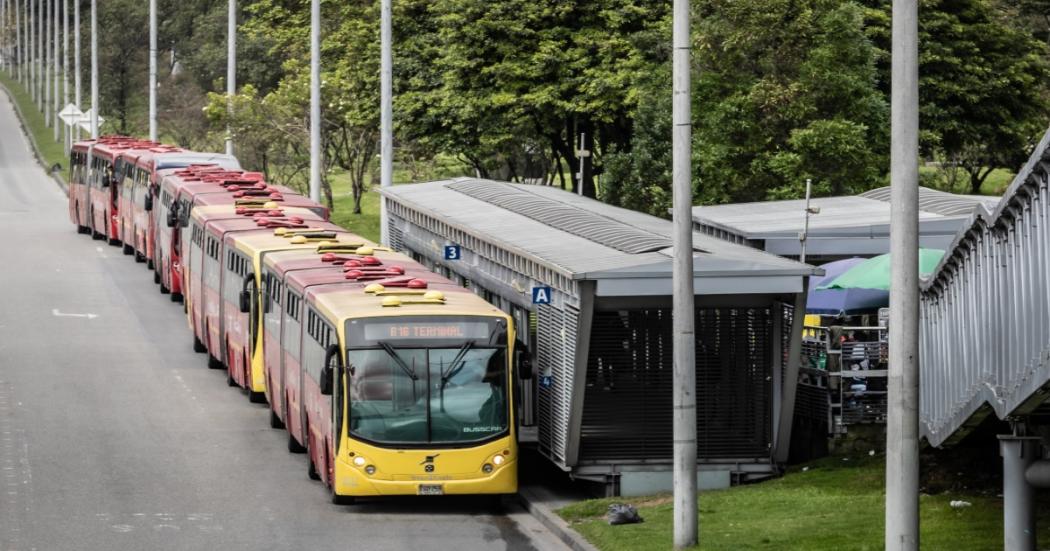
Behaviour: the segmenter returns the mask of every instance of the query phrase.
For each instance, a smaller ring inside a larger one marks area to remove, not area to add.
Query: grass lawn
[[[883,550],[884,465],[882,456],[845,460],[839,457],[824,459],[792,469],[782,478],[762,483],[702,493],[699,499],[701,550],[782,549],[827,550]],[[667,550],[672,548],[672,506],[668,495],[643,498],[618,498],[590,500],[565,507],[558,513],[600,550]],[[972,494],[945,493],[921,496],[921,537],[923,549],[948,550],[1002,549],[1002,498]],[[628,502],[637,505],[645,523],[610,527],[602,517],[612,502]],[[1039,506],[1040,542],[1050,541],[1050,506]],[[971,507],[954,509],[949,506],[951,500],[964,500],[972,503]]]
[[[998,196],[1002,195],[1014,177],[1016,173],[1010,170],[1000,168],[992,171],[982,184],[980,194]],[[946,190],[944,183],[945,178],[943,172],[935,166],[925,166],[920,166],[920,171],[923,176],[936,178],[939,182],[938,189]],[[969,175],[961,169],[955,169],[958,171],[956,193],[969,194]],[[919,185],[928,185],[921,181]]]
[[[30,95],[16,79],[12,79],[5,73],[0,70],[0,81],[8,90],[25,118],[24,123],[32,134],[41,153],[49,167],[60,163],[65,170],[68,162],[64,150],[62,142],[55,142],[53,138],[53,129],[45,126],[44,116],[33,103]],[[60,176],[65,180],[65,171],[63,170]]]
[[[379,183],[368,182],[361,201],[361,214],[353,214],[353,204],[352,189],[348,173],[342,172],[331,175],[334,208],[331,217],[331,221],[352,232],[378,243],[380,239],[380,194],[376,191]],[[467,169],[462,163],[446,156],[440,156],[423,167],[417,167],[416,175],[403,163],[395,163],[393,175],[393,184],[398,185],[406,183],[444,179],[467,174]]]
[[[331,221],[354,233],[378,243],[380,239],[380,194],[371,187],[364,194],[361,201],[362,214],[353,214],[353,200],[349,175],[344,173],[333,175],[331,179],[334,207],[331,217]]]

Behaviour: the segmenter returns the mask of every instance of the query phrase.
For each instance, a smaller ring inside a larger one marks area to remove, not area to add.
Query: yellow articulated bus
[[[434,274],[387,278],[305,290],[300,343],[295,343],[302,367],[297,390],[302,393],[311,475],[323,480],[336,503],[345,503],[362,496],[470,494],[505,494],[517,492],[517,450],[513,402],[514,372],[528,358],[515,358],[515,333],[510,317],[474,294]],[[378,255],[384,264],[415,265],[401,254]]]
[[[224,342],[231,353],[227,355],[232,363],[228,367],[230,385],[247,389],[252,402],[264,402],[266,390],[261,332],[263,317],[262,269],[264,256],[271,253],[298,249],[315,251],[329,247],[339,250],[353,250],[372,244],[334,225],[323,222],[311,222],[306,228],[281,228],[249,232],[226,232],[222,249],[229,258],[223,271],[221,325]]]

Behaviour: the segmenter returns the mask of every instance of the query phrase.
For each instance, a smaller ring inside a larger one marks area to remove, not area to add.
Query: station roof
[[[610,205],[548,186],[518,184],[471,178],[456,179],[390,187],[381,190],[387,199],[432,217],[486,242],[530,259],[576,280],[670,278],[672,267],[672,223],[667,220]],[[799,276],[820,273],[816,268],[694,231],[694,268],[696,277]]]
[[[810,216],[807,250],[810,254],[845,255],[879,254],[887,252],[890,223],[890,187],[882,187],[854,196],[812,198],[809,205],[820,208],[819,213]],[[721,231],[733,237],[755,241],[765,240],[764,250],[781,255],[798,255],[800,247],[798,237],[803,225],[804,199],[693,207],[693,222],[703,229]],[[999,197],[960,195],[919,187],[920,238],[922,246],[943,249],[951,242],[959,228],[969,219],[977,206],[994,209]]]

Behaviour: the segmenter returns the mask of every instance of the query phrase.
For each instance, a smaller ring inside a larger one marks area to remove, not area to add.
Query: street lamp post
[[[919,445],[919,379],[918,180],[918,127],[919,119],[918,96],[918,0],[892,0],[891,122],[891,222],[890,226],[891,268],[887,434],[886,449],[885,545],[887,550],[914,551],[919,548]]]
[[[236,0],[228,0],[228,36],[227,44],[228,48],[227,71],[227,117],[232,116],[232,108],[233,98],[236,92],[236,23],[237,5]],[[229,122],[227,124],[225,142],[225,151],[227,155],[233,155],[234,151],[234,146],[231,126]]]
[[[97,139],[99,136],[99,128],[98,119],[99,115],[98,66],[98,38],[97,15],[97,0],[91,0],[91,12],[90,16],[91,38],[91,107],[90,126],[92,139]]]
[[[310,77],[310,198],[316,202],[320,202],[320,189],[322,169],[321,136],[320,58],[320,0],[311,0],[311,48]]]
[[[149,5],[149,140],[156,142],[158,139],[157,122],[157,0],[150,0]]]
[[[690,0],[673,0],[673,164],[673,377],[672,381],[673,401],[673,542],[676,549],[693,546],[698,543],[697,442],[695,351],[692,220],[691,145]]]
[[[381,0],[381,117],[381,144],[380,148],[381,160],[380,172],[381,176],[381,187],[386,188],[392,186],[393,160],[392,123],[392,13],[391,0]],[[388,224],[386,204],[385,198],[380,198],[381,243],[389,246]]]

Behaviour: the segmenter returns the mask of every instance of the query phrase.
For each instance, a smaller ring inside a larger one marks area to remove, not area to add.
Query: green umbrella
[[[819,289],[872,289],[889,290],[891,278],[890,254],[883,254],[869,259],[854,266],[833,280],[816,288]],[[932,273],[939,263],[945,251],[934,249],[919,249],[919,267],[920,277],[925,277]]]

